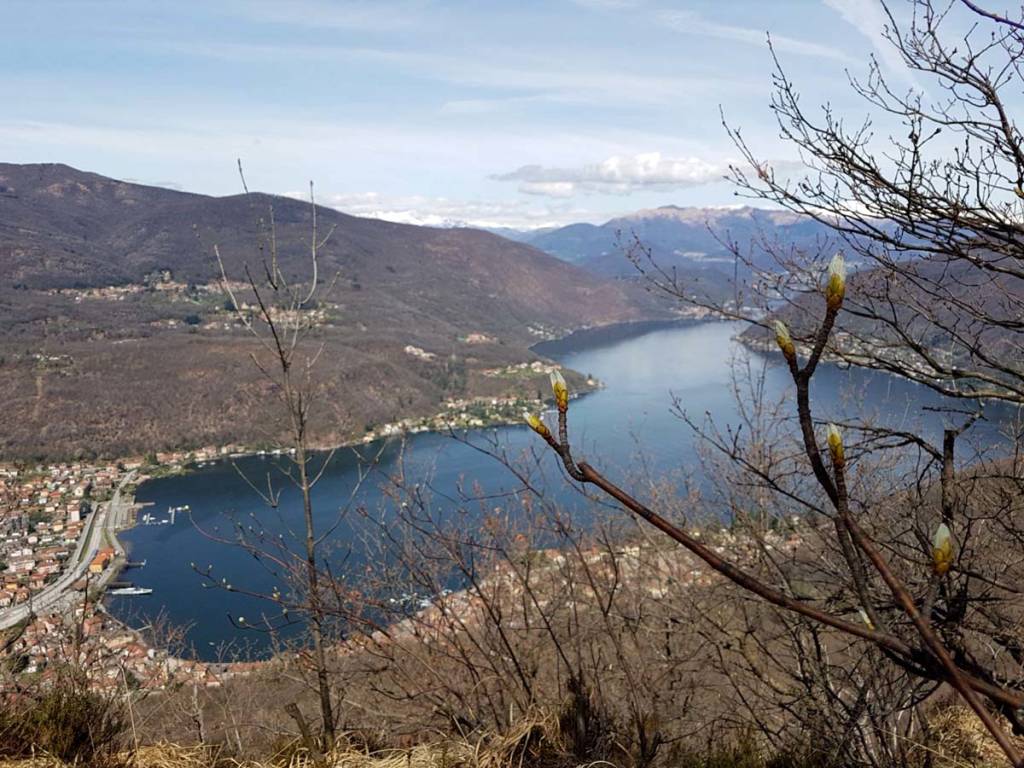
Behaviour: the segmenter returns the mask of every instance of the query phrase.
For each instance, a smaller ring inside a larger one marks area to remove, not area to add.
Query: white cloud
[[[448,100],[440,111],[451,113],[478,113],[533,102],[576,104],[597,104],[609,109],[626,105],[661,105],[682,99],[716,96],[724,92],[738,93],[755,90],[760,85],[742,78],[705,74],[684,76],[655,74],[636,68],[610,66],[599,57],[583,59],[566,54],[560,58],[550,52],[530,57],[515,49],[494,47],[441,53],[399,48],[353,46],[340,44],[294,44],[234,43],[219,41],[167,41],[133,39],[123,44],[129,47],[144,46],[146,51],[161,50],[194,57],[241,62],[272,62],[284,60],[305,60],[326,65],[351,62],[369,66],[391,68],[409,75],[462,87],[489,89],[502,92],[501,96]]]
[[[659,14],[663,23],[682,32],[748,44],[766,46],[768,38],[767,30],[724,24],[708,20],[691,11],[666,11]],[[778,51],[840,61],[848,64],[855,63],[854,59],[834,47],[772,33],[771,40],[774,48]]]
[[[915,88],[919,88],[913,75],[907,67],[899,51],[885,38],[884,31],[889,21],[879,0],[824,0],[825,5],[835,11],[848,23],[854,27],[870,41],[879,59],[887,70]]]
[[[27,157],[88,164],[88,158],[100,154],[121,159],[115,166],[87,166],[97,172],[154,178],[191,177],[190,188],[209,191],[219,188],[196,181],[211,177],[211,162],[224,165],[212,172],[215,179],[223,173],[232,192],[236,185],[235,158],[243,157],[258,187],[260,169],[270,178],[285,170],[283,178],[311,178],[329,185],[334,175],[343,175],[353,184],[366,189],[380,174],[433,174],[441,167],[454,179],[454,168],[475,181],[481,180],[480,168],[501,169],[501,162],[519,164],[533,157],[599,157],[618,153],[633,145],[662,145],[674,137],[640,133],[583,134],[554,131],[526,135],[514,129],[478,131],[470,124],[453,127],[364,120],[332,121],[270,116],[263,112],[209,117],[203,116],[183,122],[168,117],[140,123],[112,111],[112,125],[84,120],[72,123],[0,119],[0,157]],[[203,115],[202,104],[181,108],[188,114]],[[468,172],[462,167],[468,157],[472,165]]]
[[[712,162],[696,157],[667,157],[658,152],[630,155],[616,155],[597,163],[573,168],[560,168],[528,165],[511,172],[494,176],[497,181],[520,181],[520,191],[528,194],[555,197],[567,197],[579,192],[591,192],[625,194],[641,189],[674,190],[722,181],[729,164]]]
[[[452,198],[417,195],[388,195],[375,192],[356,192],[318,196],[318,203],[352,215],[409,224],[440,227],[457,226],[527,229],[562,225],[576,221],[594,219],[594,214],[565,203],[545,203],[523,200],[502,201],[488,200],[457,200]],[[307,200],[308,193],[288,192],[287,196]]]
[[[519,191],[526,194],[538,196],[543,196],[557,198],[565,198],[573,196],[576,190],[574,182],[558,181],[552,181],[534,182],[524,181],[519,186]]]
[[[252,22],[322,29],[326,28],[343,30],[372,31],[388,30],[413,26],[421,22],[423,14],[430,10],[427,0],[393,0],[387,3],[369,2],[365,0],[347,0],[341,3],[322,0],[290,0],[286,4],[275,0],[232,0],[221,5],[219,11]]]

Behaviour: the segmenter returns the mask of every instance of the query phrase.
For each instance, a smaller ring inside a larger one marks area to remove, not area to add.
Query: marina
[[[151,513],[145,513],[138,519],[137,524],[142,525],[173,525],[175,524],[178,513],[188,513],[192,510],[188,504],[179,506],[169,506],[167,510],[167,517],[159,519]]]

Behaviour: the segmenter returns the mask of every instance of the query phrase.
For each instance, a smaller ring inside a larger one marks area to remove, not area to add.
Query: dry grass
[[[615,764],[604,761],[580,762],[572,758],[558,731],[557,717],[542,715],[525,719],[507,735],[472,741],[465,739],[446,739],[402,749],[369,750],[344,743],[325,759],[328,768],[616,768]],[[147,746],[123,755],[122,764],[128,768],[320,768],[312,756],[296,742],[289,742],[275,754],[258,761],[239,761],[221,754],[218,750],[200,746],[186,747],[169,744]],[[0,768],[62,768],[68,764],[46,754],[27,759],[0,762]]]
[[[973,712],[962,706],[950,706],[936,712],[928,718],[932,734],[926,744],[919,745],[915,751],[915,764],[929,765],[933,768],[1005,768],[1008,760]],[[1024,740],[1018,739],[1018,748],[1024,748]]]

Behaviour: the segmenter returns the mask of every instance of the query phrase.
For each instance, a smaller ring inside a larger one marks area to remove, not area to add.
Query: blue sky
[[[720,107],[764,158],[794,160],[793,151],[780,143],[769,109],[771,66],[764,35],[770,31],[781,59],[810,105],[826,100],[857,118],[865,109],[849,92],[846,70],[863,75],[867,56],[878,50],[882,19],[876,0],[523,0],[519,2],[424,0],[229,0],[157,2],[142,0],[4,0],[0,10],[6,44],[0,50],[0,161],[61,162],[106,175],[218,195],[239,192],[235,158],[242,158],[251,188],[290,194],[315,181],[319,201],[354,213],[422,223],[457,221],[486,226],[533,227],[581,220],[602,221],[616,214],[659,205],[721,205],[735,202],[722,170],[736,155],[720,124]],[[882,62],[898,80],[909,76],[884,48]]]

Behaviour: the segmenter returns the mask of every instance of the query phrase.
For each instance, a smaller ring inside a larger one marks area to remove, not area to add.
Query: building
[[[89,568],[89,572],[93,574],[98,574],[103,572],[113,559],[115,554],[113,548],[108,547],[100,550],[90,563]]]

